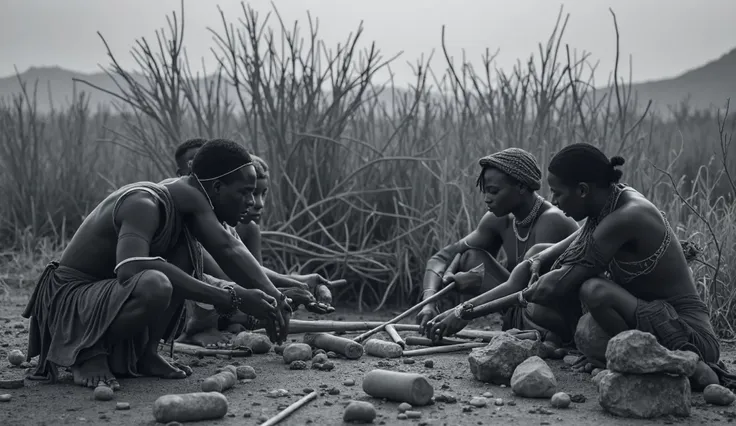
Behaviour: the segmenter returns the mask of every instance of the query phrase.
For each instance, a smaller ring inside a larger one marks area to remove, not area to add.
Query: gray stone
[[[535,340],[521,340],[507,333],[503,333],[493,338],[487,346],[473,349],[468,357],[471,372],[476,380],[498,384],[509,384],[516,367],[529,357],[536,356],[539,352],[540,342]]]
[[[598,374],[603,376],[599,384],[599,404],[608,412],[614,415],[622,417],[647,419],[665,416],[688,417],[691,411],[691,391],[688,377],[654,373],[645,375],[623,374],[606,370]]]
[[[563,392],[558,392],[551,396],[551,405],[555,408],[567,408],[571,403],[571,397],[567,393]]]
[[[606,351],[607,369],[615,372],[633,374],[666,373],[675,375],[690,376],[695,372],[699,359],[695,353],[687,351],[670,351],[658,343],[656,337],[649,333],[636,330],[627,330],[617,335],[610,340]]]
[[[711,384],[706,387],[703,392],[703,396],[706,402],[710,404],[723,406],[727,406],[732,404],[736,399],[736,395],[728,389],[720,385],[715,384]]]
[[[549,367],[543,359],[537,356],[532,356],[516,367],[512,376],[510,383],[513,392],[519,396],[531,398],[550,398],[555,394],[557,386],[556,378]]]
[[[579,319],[574,337],[576,347],[590,362],[594,362],[601,365],[605,365],[607,345],[612,336],[599,326],[590,313],[586,313]]]
[[[309,361],[312,357],[312,353],[311,348],[308,344],[302,343],[293,343],[286,346],[285,347],[282,355],[285,363],[290,364],[294,361]]]
[[[347,422],[370,423],[376,418],[376,412],[375,408],[371,403],[363,401],[351,401],[344,410],[343,421]]]
[[[250,348],[254,354],[264,354],[269,352],[271,348],[271,343],[268,337],[262,334],[249,332],[241,332],[233,339],[232,344],[233,347],[243,347]]]

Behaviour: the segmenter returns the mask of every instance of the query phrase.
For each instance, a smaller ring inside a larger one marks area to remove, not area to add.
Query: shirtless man
[[[458,253],[462,253],[459,270],[464,271],[454,275],[457,291],[474,296],[485,292],[506,281],[510,272],[534,246],[536,251],[566,238],[578,229],[577,223],[535,193],[541,186],[541,172],[533,155],[521,149],[510,148],[483,158],[479,161],[482,170],[477,182],[483,194],[488,210],[474,231],[459,241],[443,248],[428,261],[424,278],[422,300],[439,291],[443,283],[441,278],[448,264]],[[556,316],[551,310],[540,307],[525,310],[513,308],[504,313],[503,329],[541,329],[535,326],[539,321],[539,317]],[[417,320],[423,331],[431,319],[436,325],[441,321],[435,303],[429,303],[418,313]],[[502,247],[508,258],[505,267],[495,259]],[[463,328],[468,321],[458,321],[452,326],[455,332]],[[567,333],[559,338],[569,340],[573,337]]]
[[[690,382],[695,390],[717,382],[733,388],[734,379],[719,362],[720,346],[710,322],[708,309],[699,296],[680,243],[666,219],[657,207],[632,188],[618,183],[623,173],[615,168],[625,163],[622,157],[607,158],[600,150],[589,144],[573,144],[561,150],[550,160],[548,181],[553,195],[553,203],[575,220],[587,219],[579,233],[534,256],[519,269],[518,279],[498,288],[487,300],[492,300],[522,289],[519,304],[533,303],[553,307],[571,294],[577,294],[597,324],[611,336],[630,329],[638,329],[653,334],[661,344],[671,350],[689,350],[699,355],[701,361]],[[527,282],[535,270],[543,274],[525,290]]]
[[[189,301],[187,305],[187,320],[182,334],[176,341],[211,348],[228,343],[228,338],[221,332],[225,330],[235,333],[253,328],[254,324],[250,316],[242,313],[238,313],[228,318],[220,317],[211,305]],[[263,266],[264,274],[292,301],[292,310],[303,304],[309,311],[322,314],[335,311],[331,303],[331,294],[328,286],[329,282],[318,274],[290,276],[277,273]],[[236,227],[226,225],[226,229],[235,237],[242,240],[248,250],[262,266],[260,226],[259,225],[269,185],[268,165],[259,157],[251,155],[256,173],[256,187],[254,191],[254,203],[242,217]],[[197,152],[206,141],[205,139],[198,138],[185,141],[175,151],[176,172],[179,177],[190,175],[190,165]],[[228,281],[205,274],[204,281],[214,285],[222,285]],[[314,294],[322,297],[315,298]]]
[[[193,160],[193,175],[160,184],[141,182],[130,184],[109,195],[85,219],[58,261],[50,263],[38,282],[23,316],[31,319],[28,359],[39,355],[38,365],[32,379],[57,379],[59,367],[70,367],[76,384],[93,387],[102,382],[117,390],[120,386],[115,377],[148,375],[174,379],[186,377],[186,373],[170,364],[157,353],[160,340],[172,338],[180,320],[184,299],[212,304],[223,317],[241,310],[261,320],[273,342],[283,342],[287,334],[291,311],[288,298],[275,288],[243,244],[224,229],[222,222],[236,225],[243,213],[254,204],[256,173],[249,154],[239,145],[231,141],[215,140],[204,145]],[[238,285],[211,286],[202,281],[204,272],[225,271]],[[211,258],[203,256],[202,246],[211,254]]]

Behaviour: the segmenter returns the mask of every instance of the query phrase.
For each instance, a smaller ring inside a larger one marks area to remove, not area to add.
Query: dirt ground
[[[0,402],[0,425],[54,425],[65,424],[156,425],[152,412],[153,402],[163,394],[198,392],[202,380],[215,372],[216,368],[229,364],[251,365],[258,377],[249,383],[240,383],[224,393],[229,401],[229,414],[221,420],[194,423],[225,425],[258,425],[262,416],[271,417],[312,390],[324,390],[318,397],[280,423],[284,425],[341,425],[345,405],[352,400],[372,401],[377,411],[376,425],[474,425],[497,424],[546,425],[588,425],[711,424],[733,421],[736,416],[736,407],[717,407],[706,404],[701,393],[694,393],[692,415],[686,419],[669,418],[649,421],[616,418],[604,412],[597,402],[597,391],[589,374],[572,372],[561,360],[546,360],[556,375],[559,391],[585,395],[585,402],[572,404],[568,409],[553,409],[547,400],[538,400],[515,397],[509,388],[480,383],[472,378],[467,359],[468,352],[417,357],[414,364],[405,364],[401,359],[387,361],[365,355],[357,361],[335,359],[335,369],[329,372],[308,369],[293,372],[273,351],[268,354],[230,360],[211,358],[197,360],[193,357],[176,355],[177,359],[193,366],[193,376],[182,380],[163,380],[150,378],[120,379],[122,387],[112,401],[102,402],[93,400],[92,390],[73,385],[70,373],[64,373],[61,383],[51,385],[26,381],[25,388],[9,390],[0,388],[0,394],[12,394],[11,402]],[[424,407],[414,407],[422,413],[420,419],[397,420],[398,404],[371,398],[362,391],[362,377],[373,368],[380,368],[424,374],[434,386],[435,394],[443,393],[455,396],[457,403],[440,402]],[[8,351],[16,348],[26,352],[28,322],[20,316],[27,298],[15,297],[0,301],[0,376],[22,378],[25,369],[9,365],[6,356]],[[320,319],[301,310],[294,317],[300,319],[373,320],[390,318],[397,312],[363,313],[344,308]],[[493,395],[487,407],[477,408],[468,405],[469,399],[487,392]],[[733,346],[724,347],[723,360],[733,366],[736,353]],[[473,328],[489,327],[499,330],[500,324],[497,319],[473,324]],[[283,388],[290,392],[287,396],[272,399],[266,392]],[[116,411],[117,402],[130,403],[130,410]],[[434,360],[434,368],[425,368],[425,359]],[[497,407],[492,401],[500,397],[505,404]],[[354,386],[344,384],[349,378],[355,381]],[[293,341],[301,341],[301,335],[292,335]]]

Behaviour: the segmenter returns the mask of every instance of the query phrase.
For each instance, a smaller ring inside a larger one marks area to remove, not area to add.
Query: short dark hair
[[[266,163],[264,159],[254,154],[251,154],[251,158],[254,164],[256,171],[257,179],[267,179],[270,177],[269,168],[268,164]]]
[[[174,156],[176,162],[178,163],[185,153],[191,149],[196,148],[200,148],[208,141],[203,138],[193,138],[185,141],[178,146],[175,151]]]
[[[585,143],[576,143],[567,146],[560,150],[551,160],[548,167],[548,171],[568,183],[575,184],[584,182],[596,184],[598,186],[605,187],[611,184],[618,183],[622,176],[622,171],[615,168],[624,164],[626,160],[619,156],[608,158],[603,152],[593,145]]]
[[[199,179],[211,179],[221,175],[235,170],[239,167],[249,163],[253,163],[251,156],[243,146],[233,141],[225,139],[215,139],[206,142],[198,151],[192,161],[191,170]],[[229,177],[233,175],[223,176],[223,181],[229,184]]]

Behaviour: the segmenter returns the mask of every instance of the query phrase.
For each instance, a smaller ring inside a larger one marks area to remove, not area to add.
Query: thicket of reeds
[[[0,104],[0,192],[0,236],[4,244],[2,276],[4,289],[31,284],[97,202],[117,186],[137,180],[157,180],[174,174],[173,147],[192,136],[232,138],[270,162],[272,183],[265,221],[265,256],[270,265],[282,271],[318,272],[348,278],[354,283],[336,295],[337,302],[357,302],[360,309],[415,302],[426,260],[439,248],[470,233],[485,210],[475,185],[480,157],[509,146],[527,148],[544,165],[559,148],[574,142],[591,142],[609,154],[627,158],[624,179],[665,211],[681,239],[699,244],[705,251],[693,268],[716,327],[723,337],[734,336],[736,281],[736,147],[728,149],[736,122],[725,106],[718,112],[692,112],[683,103],[667,120],[652,113],[646,100],[638,100],[620,70],[620,59],[605,83],[593,79],[602,75],[584,54],[574,53],[563,41],[567,19],[561,12],[549,40],[510,70],[496,69],[490,49],[478,70],[463,58],[449,57],[442,44],[434,55],[407,65],[383,56],[378,46],[363,47],[361,27],[336,46],[327,46],[320,38],[316,19],[304,24],[283,22],[276,11],[264,17],[244,4],[241,17],[222,17],[222,27],[213,29],[213,53],[220,60],[218,69],[195,73],[183,50],[183,11],[173,14],[155,40],[139,39],[132,52],[144,77],[140,78],[120,67],[117,53],[109,51],[106,70],[117,83],[116,104],[102,110],[91,108],[83,91],[67,106],[42,115],[35,106],[40,92],[33,82],[26,82],[23,91]],[[412,65],[416,78],[409,88],[376,79],[377,71]],[[613,12],[612,40],[619,43]]]

